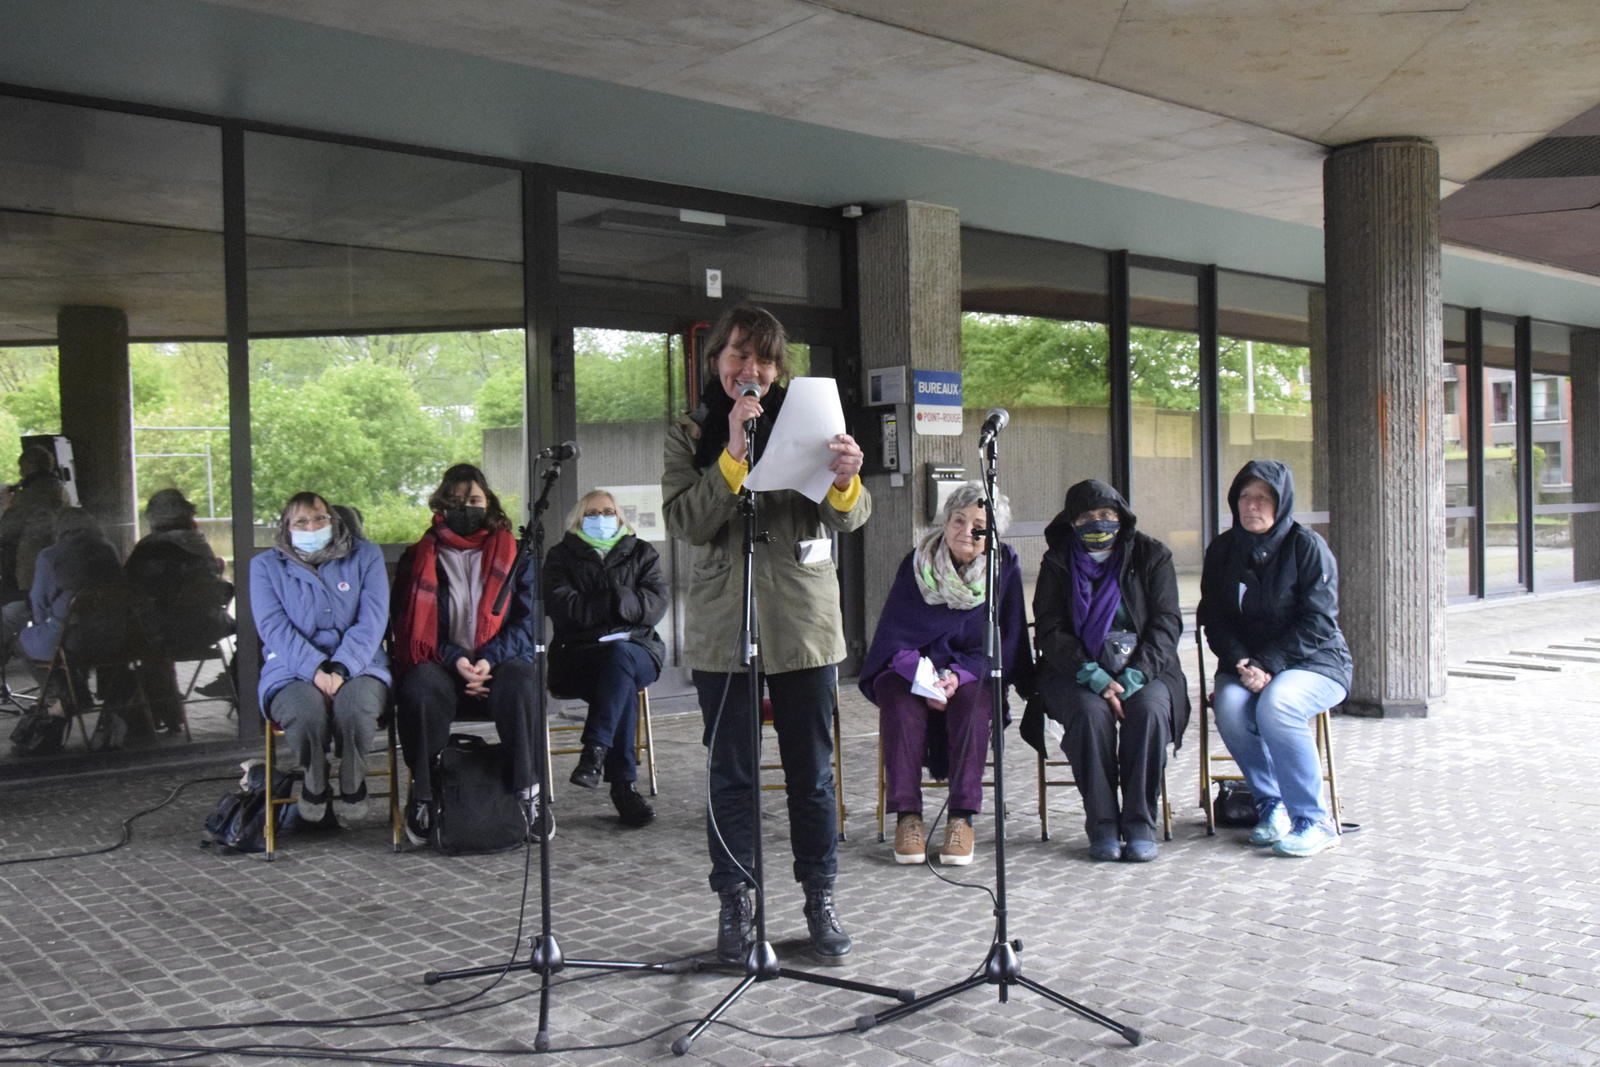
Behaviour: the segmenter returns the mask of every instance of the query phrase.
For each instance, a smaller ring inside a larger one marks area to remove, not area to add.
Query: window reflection
[[[0,520],[0,588],[4,594],[4,702],[24,726],[0,759],[28,761],[52,755],[137,760],[155,746],[235,737],[231,679],[223,664],[231,649],[228,436],[221,223],[220,136],[215,127],[0,96],[0,228],[6,235],[0,319],[0,480],[17,485]],[[185,581],[183,561],[192,559],[204,575]]]

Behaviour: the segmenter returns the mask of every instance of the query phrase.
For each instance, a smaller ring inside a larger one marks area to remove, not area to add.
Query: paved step
[[[1514,673],[1487,668],[1461,667],[1450,667],[1446,669],[1448,675],[1458,677],[1506,681],[1517,681],[1519,676]]]
[[[1558,650],[1563,650],[1586,653],[1591,656],[1600,657],[1600,646],[1558,643],[1553,643],[1547,648]]]
[[[1575,646],[1552,645],[1546,650],[1512,650],[1511,655],[1516,656],[1525,656],[1586,663],[1600,663],[1600,648],[1591,650],[1589,654],[1581,654],[1575,651],[1561,651],[1565,649],[1571,649]]]
[[[1471,664],[1527,670],[1558,672],[1564,669],[1560,665],[1556,664],[1506,659],[1469,659],[1467,663]]]

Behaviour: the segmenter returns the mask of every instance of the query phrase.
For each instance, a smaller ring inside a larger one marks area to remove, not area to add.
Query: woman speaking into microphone
[[[739,494],[752,461],[746,452],[746,422],[754,421],[757,457],[782,407],[789,368],[785,328],[766,310],[745,304],[727,311],[712,329],[705,350],[710,366],[698,407],[668,432],[662,481],[666,525],[671,534],[693,547],[682,662],[692,670],[710,751],[708,831],[711,887],[720,898],[717,952],[723,962],[740,962],[755,937],[750,889],[755,884],[752,803],[760,754],[752,750],[751,709],[741,650],[743,583],[739,563],[743,541]],[[856,530],[868,520],[872,503],[859,478],[863,452],[848,434],[838,434],[830,443],[834,480],[820,503],[790,489],[757,492],[758,528],[769,536],[755,545],[754,573],[762,666],[784,773],[796,880],[803,885],[811,956],[825,964],[840,964],[852,948],[833,904],[837,834],[830,723],[837,665],[845,656],[837,577],[827,540],[832,532]]]

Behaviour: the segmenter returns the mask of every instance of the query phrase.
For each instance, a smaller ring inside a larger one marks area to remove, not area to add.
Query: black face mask
[[[457,535],[465,537],[475,533],[485,526],[487,509],[483,507],[449,507],[443,514],[444,525]]]

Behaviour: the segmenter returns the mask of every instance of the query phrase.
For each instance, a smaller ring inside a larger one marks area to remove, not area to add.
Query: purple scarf
[[[1119,578],[1126,547],[1120,541],[1110,556],[1100,563],[1091,559],[1074,533],[1070,549],[1072,586],[1070,608],[1075,631],[1089,657],[1097,661],[1112,626],[1121,599]]]

